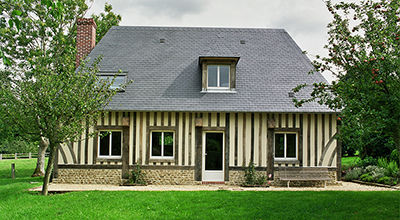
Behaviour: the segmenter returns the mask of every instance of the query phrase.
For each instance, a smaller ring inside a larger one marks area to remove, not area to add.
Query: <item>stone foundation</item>
[[[244,171],[229,171],[229,185],[243,185],[245,182]],[[258,175],[260,174],[264,175],[268,180],[266,173],[266,171],[256,171],[257,176]]]
[[[53,183],[62,184],[109,184],[118,185],[124,182],[121,178],[122,173],[120,169],[58,169],[58,178],[53,179]],[[145,175],[145,181],[150,184],[157,185],[194,185],[201,184],[201,181],[194,181],[194,170],[189,170],[149,169],[144,170]],[[240,185],[245,184],[244,171],[229,171],[229,181],[225,184],[234,185]],[[312,187],[324,185],[324,181],[291,181],[289,186],[310,186]],[[275,171],[274,175],[274,180],[271,180],[271,185],[286,187],[288,182],[279,180],[280,171]],[[333,180],[327,182],[327,185],[337,185],[336,176],[336,171],[329,171],[329,175]],[[266,174],[266,171],[255,171],[258,173]]]
[[[121,169],[58,169],[58,178],[53,179],[53,183],[62,184],[111,184],[118,185],[122,183],[121,174]]]
[[[194,177],[194,170],[153,170],[147,169],[143,171],[146,175],[144,180],[150,184],[157,185],[193,185],[195,184]]]

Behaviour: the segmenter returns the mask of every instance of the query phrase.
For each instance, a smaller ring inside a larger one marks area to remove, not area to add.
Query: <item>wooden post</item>
[[[17,153],[15,153],[15,159],[17,159]]]
[[[29,159],[31,159],[31,152],[29,152]]]
[[[274,156],[273,147],[274,141],[273,143],[274,137],[275,120],[273,119],[268,119],[267,139],[267,175],[271,174],[273,180],[274,178]]]
[[[196,149],[195,150],[195,181],[201,181],[202,179],[202,119],[200,118],[196,118],[195,137],[195,145]]]
[[[2,154],[0,154],[0,160],[2,160]]]
[[[342,174],[341,170],[342,170],[341,166],[342,166],[341,162],[342,148],[342,143],[338,138],[337,140],[337,146],[336,150],[337,158],[337,169],[336,173],[337,177],[337,181],[341,181]],[[338,128],[341,124],[341,121],[337,120],[337,130],[338,134],[340,134],[339,128]]]
[[[12,177],[12,179],[15,179],[15,165],[13,162],[11,165]]]
[[[130,136],[129,132],[130,118],[128,117],[123,117],[122,120],[123,132],[122,151],[122,179],[129,179],[129,142]]]

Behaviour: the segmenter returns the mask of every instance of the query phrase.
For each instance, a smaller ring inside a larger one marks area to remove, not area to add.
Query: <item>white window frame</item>
[[[274,135],[274,155],[275,153],[275,143],[276,143],[275,139],[275,135],[278,134],[284,134],[284,157],[276,157],[276,155],[275,154],[275,159],[284,160],[297,160],[298,158],[298,133],[296,132],[275,132]],[[296,156],[294,157],[287,157],[287,134],[294,134],[296,135],[295,140],[295,150]]]
[[[175,131],[173,130],[151,130],[150,133],[150,159],[174,159],[175,155]],[[152,144],[153,146],[152,139],[153,141],[152,135],[153,137],[153,132],[161,132],[162,141],[161,150],[161,156],[151,156],[153,155],[152,153],[153,149]],[[173,155],[171,156],[164,156],[164,133],[166,132],[172,132],[173,136],[173,144],[172,142],[173,150]]]
[[[99,130],[98,141],[98,158],[113,158],[117,159],[122,158],[123,139],[123,134],[122,130]],[[119,156],[115,156],[111,155],[112,151],[112,132],[120,132],[121,134],[121,155]],[[101,137],[100,132],[111,132],[107,135],[110,135],[109,144],[109,154],[108,156],[102,155],[100,155],[100,146],[101,142],[100,139]]]
[[[230,73],[231,69],[230,65],[226,65],[222,64],[221,65],[217,64],[208,64],[207,67],[207,89],[216,90],[230,90]],[[210,88],[208,80],[209,78],[208,68],[211,66],[217,66],[217,87],[211,87]],[[220,87],[220,67],[223,66],[227,66],[229,68],[228,75],[228,81],[229,85],[226,87]]]

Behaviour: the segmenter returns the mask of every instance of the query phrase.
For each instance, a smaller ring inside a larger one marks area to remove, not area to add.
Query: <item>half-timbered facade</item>
[[[292,102],[293,95],[290,90],[299,84],[326,81],[320,74],[308,75],[311,66],[309,61],[285,30],[279,29],[142,27],[113,27],[90,53],[89,57],[103,56],[100,75],[111,75],[121,71],[120,81],[133,80],[132,84],[114,97],[108,112],[98,119],[97,125],[82,135],[82,141],[64,144],[59,150],[54,172],[55,181],[73,183],[119,183],[126,178],[130,168],[137,163],[145,170],[147,181],[156,184],[192,184],[214,182],[240,185],[243,181],[242,167],[254,162],[258,170],[267,173],[278,174],[281,167],[328,167],[334,177],[339,178],[340,156],[339,144],[334,137],[336,133],[336,113],[314,103],[308,104],[301,108],[295,108]],[[97,135],[91,138],[87,136],[94,131]]]

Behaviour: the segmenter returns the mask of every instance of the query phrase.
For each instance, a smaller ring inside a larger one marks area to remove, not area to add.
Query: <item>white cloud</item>
[[[327,41],[327,31],[326,26],[332,19],[331,15],[327,10],[323,0],[217,0],[107,0],[113,7],[113,11],[122,15],[122,21],[121,25],[132,26],[156,26],[215,27],[272,28],[285,28],[303,50],[305,50],[312,54],[326,55],[327,54],[323,48]],[[94,4],[92,9],[89,14],[102,12],[104,6],[105,0],[97,0]]]

